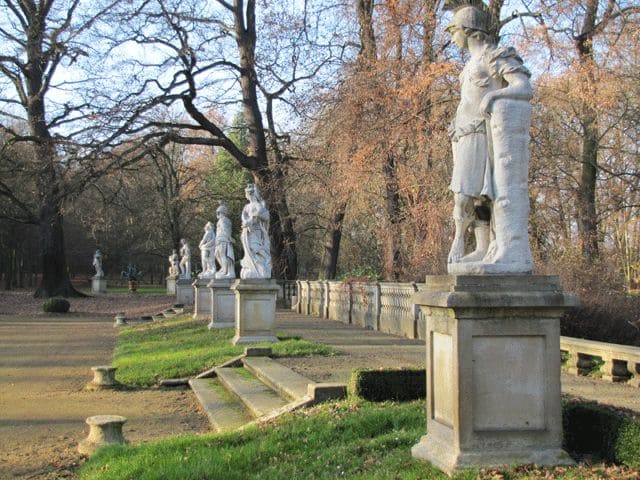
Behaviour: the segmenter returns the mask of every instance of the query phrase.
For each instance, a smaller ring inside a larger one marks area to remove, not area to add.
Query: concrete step
[[[190,379],[189,384],[205,411],[208,417],[210,422],[216,431],[223,432],[235,430],[244,425],[251,422],[253,418],[243,405],[221,385],[218,379],[214,378],[205,378],[201,379]]]
[[[282,396],[294,401],[301,399],[308,395],[308,385],[314,382],[268,357],[246,357],[242,360],[246,369],[255,375],[260,380],[276,391]]]
[[[259,418],[283,407],[289,402],[281,397],[273,390],[256,378],[243,368],[217,368],[216,372],[218,380],[244,404],[254,417]]]

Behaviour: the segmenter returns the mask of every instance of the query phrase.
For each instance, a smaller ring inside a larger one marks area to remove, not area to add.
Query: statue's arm
[[[533,90],[529,80],[529,76],[522,72],[514,71],[515,72],[505,73],[503,77],[507,85],[506,87],[493,91],[487,93],[482,100],[480,106],[480,111],[487,115],[491,114],[494,101],[500,99],[506,99],[528,101],[533,97]]]

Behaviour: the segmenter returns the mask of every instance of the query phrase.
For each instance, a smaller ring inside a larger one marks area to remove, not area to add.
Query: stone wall
[[[413,303],[412,298],[417,289],[414,283],[379,283],[380,295],[380,305],[379,328],[381,332],[404,336],[410,338],[418,338],[417,333],[417,315],[419,308]]]

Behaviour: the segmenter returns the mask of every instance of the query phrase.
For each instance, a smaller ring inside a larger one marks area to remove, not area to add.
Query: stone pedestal
[[[463,469],[518,464],[560,465],[574,463],[562,449],[562,425],[560,395],[560,369],[559,320],[564,311],[577,303],[573,296],[563,294],[557,277],[522,275],[484,275],[480,276],[427,276],[425,290],[416,293],[413,299],[426,317],[427,367],[427,434],[412,449],[413,457],[428,461],[449,474]]]
[[[176,284],[178,279],[178,275],[170,275],[166,277],[166,289],[167,295],[176,295]]]
[[[212,310],[212,300],[211,291],[208,286],[212,279],[198,279],[193,282],[193,285],[195,301],[193,318],[199,318],[210,317]]]
[[[188,305],[192,305],[194,302],[194,290],[192,284],[192,280],[188,279],[178,279],[176,283],[176,303]]]
[[[277,342],[278,340],[273,331],[276,311],[276,298],[279,288],[275,280],[266,279],[262,280],[252,279],[237,280],[232,284],[231,289],[235,293],[236,303],[235,326],[236,332],[232,341],[233,345],[258,342]]]
[[[124,417],[116,415],[98,415],[87,418],[86,422],[90,427],[90,431],[88,437],[79,443],[78,450],[81,454],[88,455],[92,455],[96,449],[104,446],[124,444],[128,443],[122,433],[122,428],[127,419]]]
[[[235,281],[234,279],[214,279],[207,285],[211,292],[212,304],[211,314],[210,317],[211,321],[208,326],[209,329],[226,328],[231,328],[235,327],[235,318],[236,306],[235,308],[236,299],[235,294],[230,288]]]
[[[107,282],[106,278],[102,277],[98,277],[94,276],[93,278],[92,276],[92,293],[106,293],[107,291]]]
[[[122,385],[115,379],[115,373],[118,367],[106,366],[96,366],[91,368],[94,374],[92,381],[85,386],[85,389],[90,390],[119,389]]]

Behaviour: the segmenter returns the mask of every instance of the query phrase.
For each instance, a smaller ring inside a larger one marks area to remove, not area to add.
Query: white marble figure
[[[215,273],[215,279],[236,279],[234,264],[235,262],[233,247],[234,240],[232,236],[232,225],[230,220],[227,216],[228,211],[225,204],[221,203],[216,212],[218,220],[216,227],[216,235],[215,258],[221,268]]]
[[[271,279],[271,265],[270,240],[268,235],[269,225],[269,213],[264,203],[255,184],[248,184],[245,190],[246,197],[249,202],[243,209],[241,217],[242,224],[241,240],[245,255],[241,261],[241,279]]]
[[[94,254],[92,264],[96,271],[94,278],[103,278],[104,276],[104,272],[102,266],[102,255],[99,249],[98,248]]]
[[[448,259],[448,269],[450,274],[529,273],[532,269],[532,260],[528,237],[528,148],[532,90],[529,80],[530,74],[513,48],[497,47],[488,34],[490,18],[487,12],[472,6],[464,6],[456,11],[449,27],[453,42],[462,50],[469,49],[470,57],[460,76],[461,97],[454,121],[450,127],[454,164],[450,188],[454,193],[454,209],[455,235]],[[469,227],[473,228],[476,246],[473,252],[465,254],[465,235]]]
[[[173,249],[172,253],[168,258],[170,266],[169,267],[169,275],[172,276],[177,276],[179,273],[179,264],[180,260],[176,249]]]
[[[191,254],[189,245],[187,239],[181,239],[181,245],[180,254],[181,256],[179,266],[181,279],[191,279]]]
[[[216,269],[215,264],[215,256],[214,256],[216,237],[214,227],[211,222],[207,222],[204,228],[204,234],[199,244],[199,248],[201,253],[201,259],[202,271],[198,274],[198,278],[204,279],[209,278],[213,278]]]

